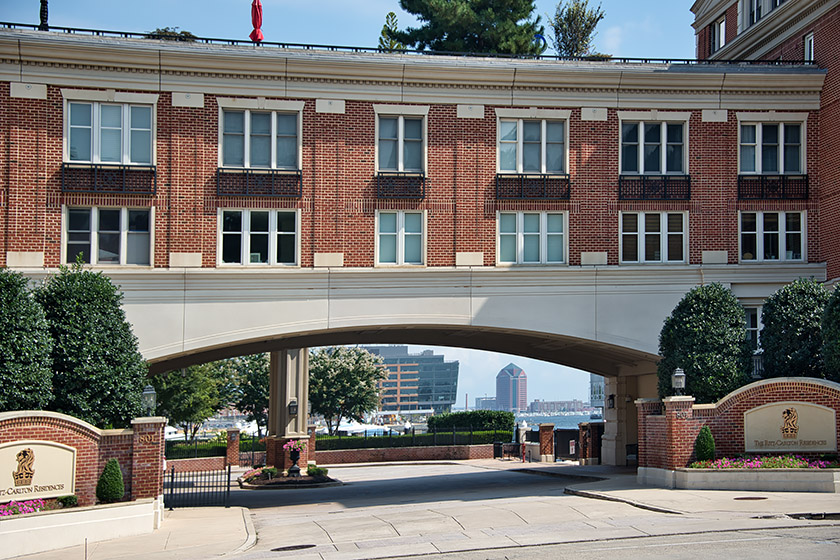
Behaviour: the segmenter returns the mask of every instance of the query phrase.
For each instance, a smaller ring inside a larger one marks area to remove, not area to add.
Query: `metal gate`
[[[174,465],[166,475],[164,482],[164,507],[171,509],[177,507],[221,506],[229,507],[230,495],[231,465],[229,465],[224,469],[211,471],[189,472],[176,472]]]

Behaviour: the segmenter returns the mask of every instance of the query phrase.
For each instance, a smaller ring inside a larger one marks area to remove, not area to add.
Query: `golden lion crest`
[[[34,460],[35,462],[34,451],[30,448],[25,448],[17,453],[16,457],[18,464],[17,470],[12,473],[16,487],[31,485],[34,474]]]
[[[793,439],[797,437],[799,428],[798,427],[798,415],[796,409],[792,407],[786,409],[782,412],[783,420],[783,425],[781,428],[783,438],[788,439]]]

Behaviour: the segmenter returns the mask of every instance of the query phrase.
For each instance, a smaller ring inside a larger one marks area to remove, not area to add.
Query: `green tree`
[[[665,321],[660,334],[659,353],[662,358],[658,364],[659,394],[664,397],[672,393],[671,376],[676,368],[681,367],[686,375],[686,394],[694,396],[698,403],[708,403],[715,402],[748,381],[747,373],[751,365],[751,351],[747,342],[744,310],[730,290],[716,283],[696,287],[688,292]]]
[[[53,344],[43,310],[29,292],[27,279],[21,274],[0,268],[0,388],[0,411],[42,409],[47,406],[52,396],[52,368],[51,355]]]
[[[85,269],[78,263],[70,267],[61,267],[59,273],[48,278],[34,293],[36,300],[43,308],[54,344],[51,355],[53,374],[53,397],[50,408],[82,419],[98,426],[127,426],[132,418],[141,413],[141,395],[146,382],[147,366],[138,349],[137,341],[121,307],[123,295],[109,278]]]
[[[711,461],[715,459],[715,441],[710,429],[706,424],[701,429],[695,441],[695,455],[697,461]]]
[[[194,439],[203,422],[218,411],[222,405],[219,390],[220,383],[219,366],[213,363],[205,363],[163,373],[155,376],[152,380],[158,396],[158,413],[167,417],[170,423],[179,426],[184,430],[185,440],[190,441]]]
[[[552,31],[552,45],[558,56],[575,57],[590,55],[597,24],[604,18],[605,14],[600,5],[596,8],[589,7],[588,0],[564,0],[557,4],[554,18],[549,18],[548,23]]]
[[[396,14],[393,12],[389,12],[386,16],[379,40],[379,49],[386,52],[391,52],[405,49],[405,45],[392,38],[393,34],[398,31],[398,23]]]
[[[534,0],[400,0],[400,7],[407,12],[415,15],[423,22],[423,26],[388,33],[391,38],[405,45],[412,45],[421,50],[426,49],[437,51],[510,54],[515,55],[538,55],[544,50],[543,45],[536,41],[536,35],[543,35],[544,28],[540,23],[540,17],[531,20],[535,7]]]
[[[189,42],[195,42],[196,36],[190,32],[185,30],[179,31],[179,27],[165,27],[163,28],[159,28],[147,33],[146,37],[152,39],[176,41]]]
[[[105,503],[115,502],[122,498],[125,493],[124,479],[117,459],[112,458],[106,464],[96,486],[96,495],[100,502]]]
[[[247,420],[255,422],[257,426],[258,437],[262,437],[263,429],[267,427],[268,417],[270,377],[269,372],[270,367],[268,354],[264,353],[230,359],[231,367],[237,373],[238,387],[238,398],[235,405],[238,410],[246,414]]]
[[[763,327],[760,334],[764,377],[806,377],[825,378],[825,368],[821,348],[823,343],[822,330],[823,313],[830,296],[827,290],[819,283],[810,279],[799,279],[777,291],[765,302],[762,312]]]
[[[840,291],[836,287],[831,293],[830,297],[825,307],[822,319],[822,329],[823,339],[822,352],[825,368],[826,378],[835,381],[840,382]]]
[[[380,357],[372,355],[364,349],[352,347],[331,347],[318,349],[310,353],[309,370],[310,374],[309,391],[309,399],[313,413],[324,415],[330,435],[335,434],[342,418],[354,419],[361,422],[365,413],[376,409],[379,401],[378,381],[385,378]]]

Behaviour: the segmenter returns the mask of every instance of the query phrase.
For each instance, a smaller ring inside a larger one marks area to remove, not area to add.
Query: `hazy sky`
[[[177,27],[202,37],[246,39],[251,31],[250,0],[51,0],[49,24],[57,26],[140,32],[146,32],[163,27]],[[401,11],[396,0],[262,0],[264,15],[263,30],[265,41],[376,47],[386,13],[396,11],[401,29],[416,23],[413,17]],[[598,27],[595,43],[596,51],[622,57],[677,58],[693,58],[695,41],[691,24],[690,1],[602,0],[601,5],[607,15]],[[495,395],[495,375],[511,361],[527,372],[529,402],[536,398],[551,400],[588,399],[588,374],[526,358],[451,348],[437,348],[447,359],[461,362],[457,407],[463,407],[466,393],[472,407],[476,396]],[[0,20],[19,23],[39,23],[40,0],[0,0]],[[554,14],[556,1],[536,0],[537,12],[546,22],[546,14]],[[418,351],[422,348],[414,346],[410,351]]]

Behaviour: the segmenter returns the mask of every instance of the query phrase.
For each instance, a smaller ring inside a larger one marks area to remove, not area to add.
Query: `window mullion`
[[[644,229],[645,222],[644,218],[645,214],[644,212],[636,212],[637,226],[636,225],[637,246],[637,262],[642,263],[646,262],[645,256],[645,239],[646,233]],[[643,171],[643,167],[639,169]]]
[[[756,261],[764,261],[764,219],[763,212],[756,212]]]
[[[250,264],[250,210],[242,210],[241,235],[241,264],[244,266]]]
[[[547,128],[546,122],[543,118],[541,121],[541,173],[546,173],[546,150]]]
[[[547,262],[548,246],[547,239],[548,221],[546,212],[540,212],[540,263],[543,264]]]
[[[268,219],[268,255],[267,264],[270,266],[278,264],[277,261],[276,249],[277,245],[278,230],[277,223],[277,209],[269,210]]]
[[[245,168],[250,168],[250,136],[251,130],[250,113],[249,109],[244,111],[243,126],[243,134],[244,136],[243,141],[244,147],[243,160]]]
[[[94,163],[100,163],[100,148],[101,142],[100,133],[101,135],[100,126],[100,103],[91,103],[92,118],[91,122],[92,126],[91,134],[92,138],[92,148],[91,161]]]
[[[90,233],[91,237],[90,262],[91,265],[98,264],[98,251],[99,209],[96,207],[91,207],[91,220]]]
[[[277,113],[272,111],[270,121],[271,121],[270,132],[270,169],[277,169],[277,155],[276,151],[277,135]]]
[[[120,236],[119,252],[120,256],[118,264],[123,265],[127,264],[128,230],[128,208],[120,208],[120,222],[119,226]]]
[[[401,265],[405,264],[405,212],[400,210],[397,214],[397,264]]]
[[[517,136],[516,159],[516,167],[517,173],[523,173],[523,141],[524,127],[522,119],[517,119]]]
[[[667,174],[667,123],[661,122],[663,123],[659,123],[660,133],[660,173],[664,175]]]
[[[644,133],[645,125],[645,121],[639,121],[637,129],[637,141],[638,151],[637,158],[638,172],[641,176],[645,174],[644,162],[645,140]],[[640,236],[641,238],[641,231]]]
[[[397,137],[397,155],[398,159],[397,164],[397,171],[404,171],[404,116],[399,116],[397,120],[398,124]]]

